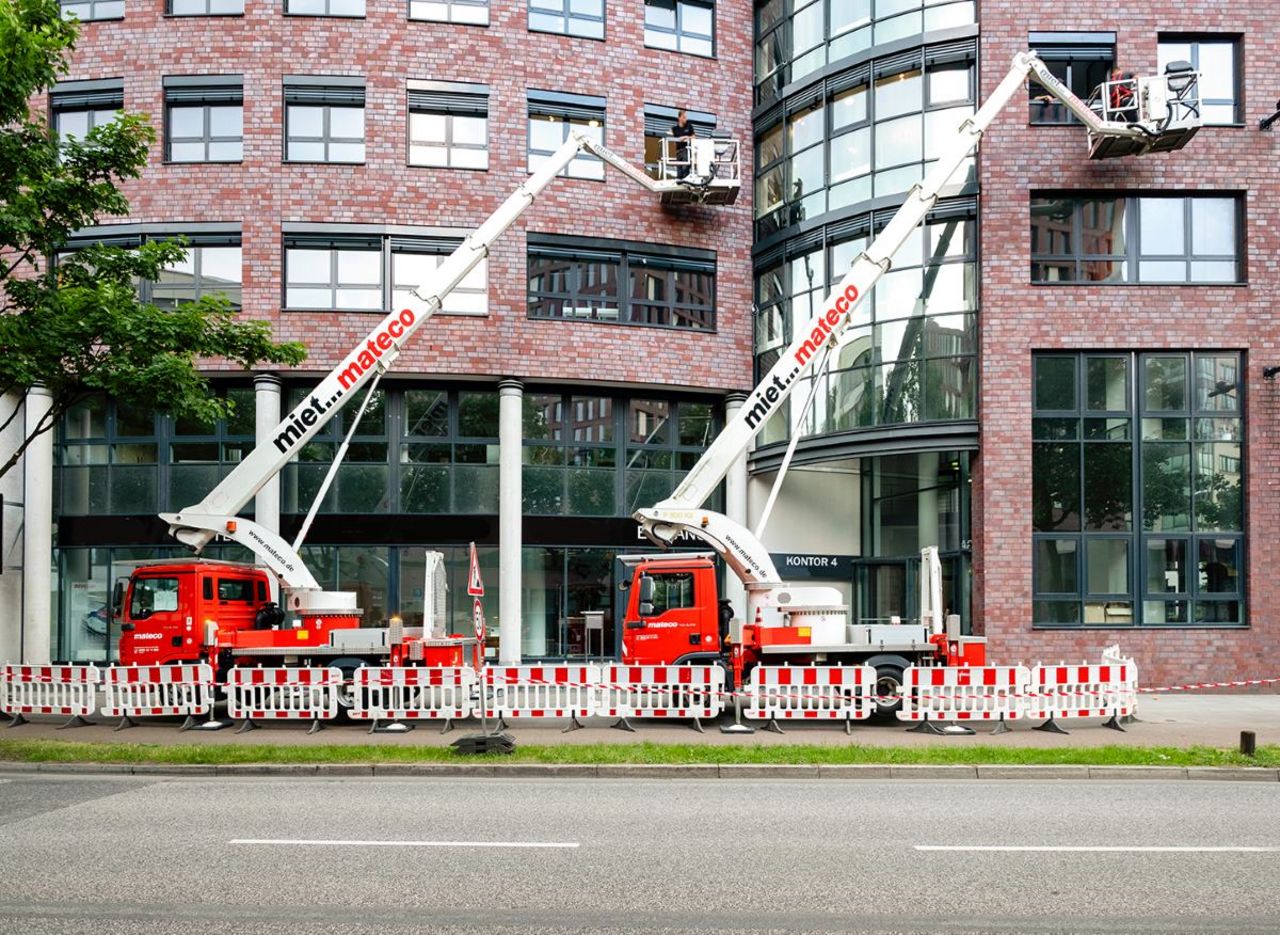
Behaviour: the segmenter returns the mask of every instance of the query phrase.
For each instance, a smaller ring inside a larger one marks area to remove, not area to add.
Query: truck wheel
[[[876,713],[882,717],[893,717],[902,705],[902,696],[904,677],[904,671],[901,667],[889,664],[881,664],[876,667],[876,681],[875,685],[876,707]]]

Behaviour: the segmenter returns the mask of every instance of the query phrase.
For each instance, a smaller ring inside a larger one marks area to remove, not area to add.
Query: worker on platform
[[[1136,120],[1136,85],[1133,74],[1123,72],[1118,68],[1114,68],[1109,79],[1109,100],[1111,115],[1111,119],[1123,122],[1131,122]]]
[[[677,114],[677,120],[670,130],[670,135],[677,138],[691,138],[695,136],[695,127],[689,123],[686,110],[680,109]],[[691,165],[691,148],[687,142],[679,142],[676,147],[675,158],[680,163],[677,173],[677,179],[683,179],[689,174]]]

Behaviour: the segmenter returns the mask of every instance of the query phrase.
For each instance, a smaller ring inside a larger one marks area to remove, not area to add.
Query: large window
[[[709,57],[714,52],[714,0],[645,0],[645,30],[644,41],[647,46]]]
[[[1203,124],[1233,125],[1240,122],[1239,104],[1240,86],[1238,40],[1234,37],[1215,35],[1161,35],[1158,46],[1158,66],[1162,74],[1169,62],[1188,61],[1200,74],[1198,86]]]
[[[477,169],[488,169],[488,89],[485,85],[410,80],[408,90],[409,126],[409,165]]]
[[[821,360],[798,381],[790,399],[780,405],[761,434],[762,444],[784,440],[794,431],[814,435],[904,423],[968,420],[974,419],[977,288],[975,209],[968,199],[942,205],[895,255],[893,267],[854,311],[852,323],[823,367]],[[834,225],[757,257],[755,346],[757,381],[772,368],[795,334],[805,332],[809,320],[822,309],[825,297],[894,212],[890,210]],[[814,399],[807,415],[802,415],[805,401],[812,394]]]
[[[435,389],[405,390],[403,397],[403,426],[400,443],[399,472],[400,511],[408,513],[454,514],[498,512],[498,396],[492,392],[453,392]]]
[[[572,131],[584,133],[597,142],[604,143],[605,99],[600,97],[553,92],[528,90],[529,119],[528,148],[528,171],[534,172],[567,141]],[[566,177],[596,180],[603,180],[605,171],[603,162],[596,156],[580,152],[559,174]]]
[[[758,121],[756,137],[755,206],[757,239],[764,239],[785,228],[856,204],[906,191],[929,170],[945,146],[954,140],[957,126],[974,113],[974,42],[928,48],[860,66],[816,85],[774,107]],[[957,193],[976,179],[973,157],[967,158],[953,176],[947,194]]]
[[[166,308],[209,295],[219,294],[237,308],[241,306],[243,277],[241,235],[235,225],[213,224],[185,232],[179,228],[159,230],[147,225],[140,231],[134,226],[86,230],[69,239],[67,253],[94,244],[130,248],[149,241],[184,239],[187,245],[185,258],[163,269],[157,281],[138,283],[138,294],[142,300]]]
[[[229,15],[244,15],[244,0],[168,0],[167,13],[174,16],[206,16]]]
[[[460,238],[344,233],[287,232],[285,236],[285,307],[289,309],[375,310],[386,311],[403,301],[408,292],[426,284],[431,273],[461,242]],[[481,260],[445,299],[441,311],[446,314],[485,314],[487,310],[487,260]]]
[[[1035,283],[1232,283],[1243,280],[1241,238],[1241,200],[1233,195],[1175,196],[1060,193],[1031,193],[1031,281]]]
[[[289,15],[345,17],[365,17],[365,0],[285,0],[285,12]]]
[[[1095,89],[1109,78],[1115,59],[1115,34],[1111,32],[1031,32],[1029,38],[1029,45],[1047,65],[1050,72],[1067,86],[1081,101],[1087,101]],[[1080,122],[1062,103],[1048,94],[1042,86],[1033,80],[1028,82],[1030,123],[1040,124],[1071,124]]]
[[[409,19],[484,25],[489,24],[489,0],[409,0]]]
[[[51,125],[63,140],[82,140],[93,128],[112,122],[123,105],[123,82],[117,79],[97,81],[60,82],[50,90]]]
[[[124,0],[60,0],[62,15],[63,19],[77,19],[81,21],[116,19],[124,18]]]
[[[715,331],[715,254],[705,250],[650,247],[606,241],[579,241],[573,238],[531,235],[528,250],[528,297],[530,318],[563,318],[635,325],[649,325]]]
[[[529,0],[529,29],[533,31],[548,32],[595,39],[603,39],[605,26],[605,0]]]
[[[1243,421],[1240,401],[1241,357],[1233,352],[1161,352],[1144,353],[1036,354],[1034,361],[1032,493],[1034,623],[1042,625],[1128,626],[1132,625],[1243,624]]]
[[[166,112],[165,129],[165,151],[167,160],[173,162],[237,162],[243,159],[243,83],[240,75],[173,77],[164,78]]]
[[[286,76],[284,83],[284,98],[286,106],[286,161],[321,163],[364,163],[365,157],[364,79],[360,78],[321,76]]]
[[[766,0],[755,7],[756,45],[755,65],[756,103],[761,104],[776,100],[782,88],[835,63],[881,45],[943,29],[975,23],[974,0]]]

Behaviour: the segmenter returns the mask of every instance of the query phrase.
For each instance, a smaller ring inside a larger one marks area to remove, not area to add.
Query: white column
[[[0,664],[19,661],[21,657],[21,639],[22,577],[20,573],[22,536],[22,483],[23,473],[19,465],[0,478],[0,495],[3,499],[3,513],[0,517],[0,530],[4,531],[0,544],[0,564],[3,572],[0,576]],[[14,452],[22,442],[23,419],[18,415],[0,435],[0,452]],[[23,405],[24,397],[17,392],[4,394],[0,399],[0,426]]]
[[[270,444],[275,431],[281,420],[281,380],[273,374],[263,374],[254,377],[255,401],[255,442],[258,447]],[[255,522],[271,532],[280,533],[280,476],[276,472],[255,496]]]
[[[50,430],[39,436],[26,450],[23,461],[23,571],[22,662],[32,664],[48,663],[51,657],[52,611],[52,529],[53,447],[54,431]],[[25,412],[25,434],[29,437],[52,408],[52,396],[44,386],[34,386],[27,392]]]
[[[734,461],[725,477],[725,516],[750,529],[747,501],[748,480],[747,455],[745,450]],[[735,616],[745,620],[747,611],[745,588],[737,577],[731,573],[725,575],[724,597],[731,601]],[[731,393],[725,399],[725,424],[730,424],[747,399],[746,394]]]
[[[522,490],[522,412],[523,384],[516,380],[503,380],[499,385],[499,573],[500,584],[499,605],[499,663],[503,665],[519,665],[521,660],[522,603],[522,525],[523,513]]]

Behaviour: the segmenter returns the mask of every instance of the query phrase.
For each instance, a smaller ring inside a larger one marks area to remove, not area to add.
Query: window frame
[[[595,41],[605,41],[607,37],[607,0],[598,0],[600,11],[599,17],[573,11],[572,6],[573,0],[527,0],[527,27],[530,32],[564,36]],[[562,28],[534,25],[534,16],[540,16],[548,19],[559,16],[562,22]],[[575,21],[580,23],[599,24],[599,34],[572,30],[571,26]],[[558,4],[558,10],[552,7],[553,2]]]
[[[367,163],[368,129],[365,81],[364,77],[342,76],[293,76],[285,75],[282,96],[284,112],[282,161],[287,164],[302,165],[337,165],[342,166],[363,165]],[[363,133],[358,140],[353,137],[334,137],[331,132],[332,112],[336,110],[360,110]],[[295,107],[321,111],[321,133],[319,137],[293,135],[291,115]],[[289,150],[293,143],[322,145],[324,159],[292,158]],[[360,159],[335,160],[330,158],[330,147],[335,144],[351,145],[360,144]]]
[[[602,145],[607,144],[607,100],[601,97],[528,89],[526,93],[527,109],[526,168],[531,173],[537,170],[545,159],[554,154],[555,150],[534,149],[534,122],[542,119],[559,124],[561,129],[559,147],[567,140],[572,127],[599,128],[599,140]],[[592,153],[580,153],[557,173],[558,177],[600,182],[606,182],[604,162]]]
[[[324,10],[320,12],[294,10],[290,7],[299,0],[284,0],[283,9],[284,16],[295,17],[326,18],[357,19],[367,18],[367,12],[368,0],[359,0],[364,8],[358,13],[332,12],[331,7],[335,2],[341,2],[341,0],[320,0],[324,6]]]
[[[444,22],[460,25],[470,25],[487,27],[490,23],[490,0],[407,0],[406,18],[411,21],[430,22]],[[447,15],[443,17],[422,15],[414,15],[415,6],[425,7],[430,6],[445,6]],[[455,17],[454,13],[455,9],[483,9],[484,13],[483,18],[468,19]]]
[[[181,12],[175,10],[175,0],[166,0],[165,9],[165,15],[169,17],[224,16],[244,16],[244,0],[235,0],[239,8],[235,10],[221,11],[212,11],[212,5],[220,0],[199,0],[205,9],[199,11]]]
[[[166,164],[178,165],[201,164],[235,164],[244,162],[244,109],[243,78],[239,75],[219,76],[169,76],[163,79],[164,100],[163,143],[163,159]],[[172,113],[174,109],[197,109],[202,109],[202,135],[198,137],[183,137],[176,140],[185,144],[200,143],[204,151],[204,159],[173,159],[172,149],[174,141]],[[241,114],[241,131],[239,137],[213,136],[211,132],[212,107],[238,106]],[[237,142],[241,145],[239,157],[234,159],[209,159],[210,144]]]
[[[1055,75],[1082,100],[1087,100],[1096,86],[1106,80],[1115,66],[1117,42],[1115,32],[1032,32],[1028,35],[1028,45],[1053,70],[1055,65],[1065,64],[1066,75]],[[1079,126],[1081,121],[1056,99],[1045,102],[1035,100],[1036,96],[1047,94],[1041,85],[1032,80],[1028,82],[1028,126]],[[1091,81],[1087,73],[1091,64],[1102,64],[1099,81]],[[1076,83],[1075,72],[1078,68],[1084,70],[1081,83]]]
[[[646,48],[713,59],[717,57],[716,0],[664,0],[672,4],[675,27],[671,29],[650,24],[648,10],[661,0],[645,0],[644,36],[643,43]],[[710,34],[687,32],[683,25],[686,7],[696,7],[705,9],[709,12],[711,23]],[[683,48],[686,38],[699,42],[705,42],[709,48],[706,52],[695,51]],[[663,45],[650,40],[650,30],[660,35],[673,37],[674,45]]]
[[[1243,83],[1241,54],[1242,48],[1241,35],[1231,33],[1206,33],[1162,32],[1157,35],[1157,62],[1160,57],[1160,46],[1167,44],[1186,44],[1190,46],[1190,61],[1195,71],[1200,71],[1200,46],[1205,45],[1222,45],[1231,47],[1233,71],[1231,84],[1233,96],[1229,101],[1218,98],[1200,98],[1202,126],[1220,126],[1243,127],[1242,112]],[[1204,119],[1204,110],[1207,105],[1228,105],[1232,106],[1232,119],[1228,121],[1210,121]],[[1203,79],[1199,85],[1203,89]]]
[[[486,85],[445,82],[418,81],[411,79],[408,84],[406,119],[406,164],[413,167],[478,171],[488,171],[491,141],[489,130],[489,90]],[[441,116],[445,121],[445,138],[441,141],[415,141],[413,134],[413,115]],[[485,140],[483,145],[453,142],[455,118],[483,119]],[[413,153],[415,145],[442,147],[445,151],[445,162],[415,162]],[[454,165],[454,149],[483,153],[483,165]]]
[[[76,19],[82,22],[95,22],[119,20],[124,19],[126,11],[125,0],[77,0],[73,3],[66,0],[60,0],[61,15],[64,20]],[[115,6],[119,5],[119,14],[94,15],[98,7],[107,6]],[[68,9],[69,6],[82,7],[88,7],[90,15],[86,18],[71,14],[76,12]]]

